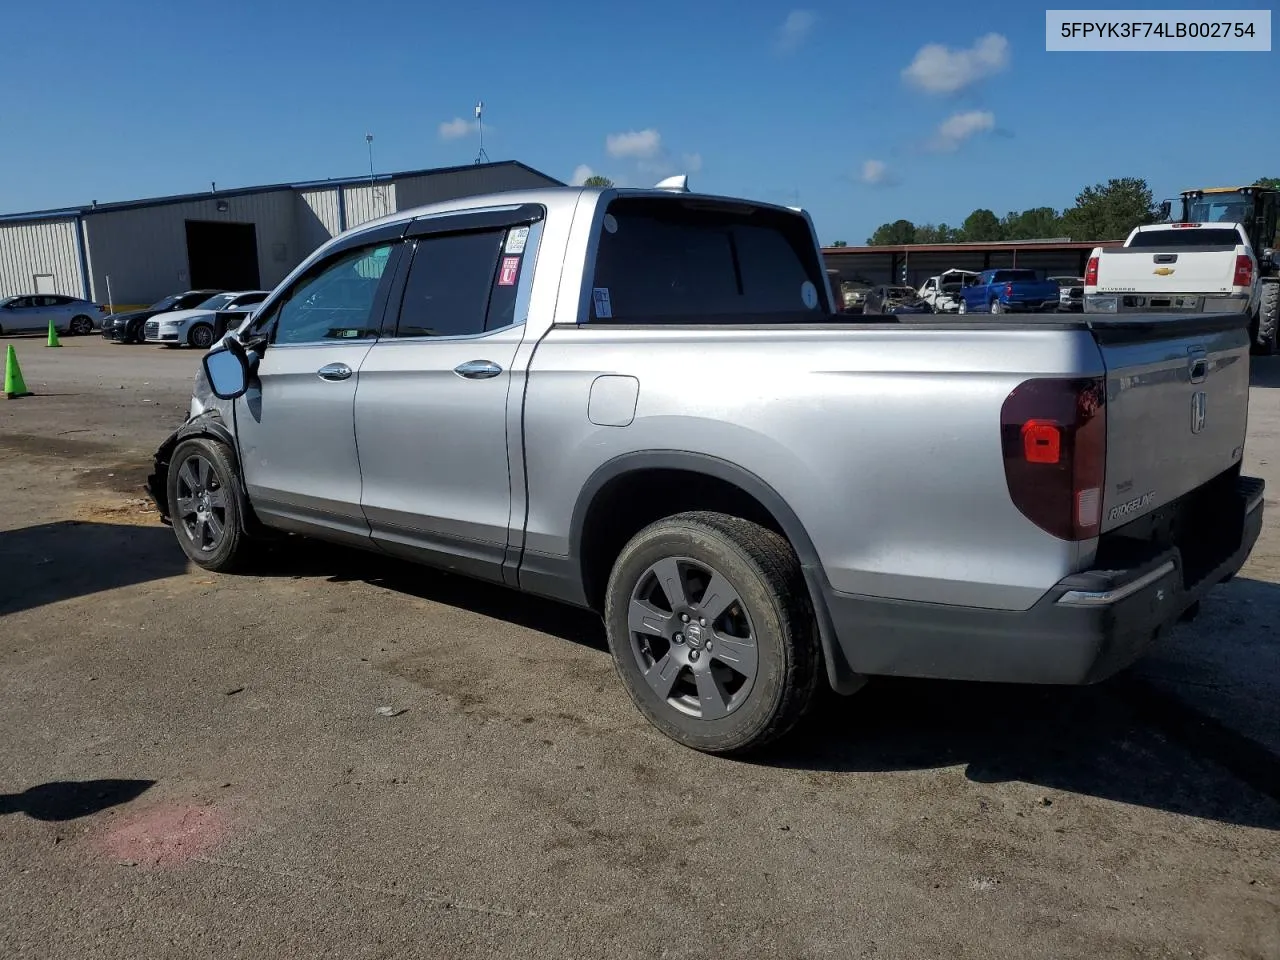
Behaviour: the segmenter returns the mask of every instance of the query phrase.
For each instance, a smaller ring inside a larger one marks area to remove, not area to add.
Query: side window
[[[352,250],[322,265],[308,275],[303,276],[271,314],[254,325],[260,330],[272,325],[271,342],[281,344],[318,342],[333,339],[359,339],[377,337],[379,317],[373,316],[380,288],[393,246],[386,244],[375,247]]]
[[[395,333],[396,337],[446,337],[475,335],[509,326],[514,322],[514,306],[522,255],[502,255],[509,230],[499,229],[423,237],[418,240],[407,277]]]
[[[32,306],[33,297],[20,297],[11,301],[11,306],[16,309],[25,308]]]

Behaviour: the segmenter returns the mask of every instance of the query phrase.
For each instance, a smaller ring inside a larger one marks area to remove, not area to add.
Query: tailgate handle
[[[1157,254],[1153,256],[1153,261],[1158,264],[1162,264],[1175,263],[1177,260],[1177,254],[1169,254]]]
[[[1194,384],[1203,382],[1207,378],[1208,364],[1204,348],[1193,348],[1189,353],[1189,362],[1190,382]]]

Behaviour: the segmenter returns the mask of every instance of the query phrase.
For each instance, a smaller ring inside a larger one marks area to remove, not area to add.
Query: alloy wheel
[[[219,483],[217,472],[210,460],[200,454],[192,454],[179,466],[177,484],[176,519],[181,523],[188,538],[200,551],[209,552],[217,549],[225,534],[227,518],[227,492]]]
[[[746,702],[756,678],[758,663],[756,638],[749,614],[736,589],[721,574],[705,562],[671,556],[651,565],[638,580],[629,601],[628,626],[631,650],[649,687],[667,705],[689,716],[711,721],[728,716]]]

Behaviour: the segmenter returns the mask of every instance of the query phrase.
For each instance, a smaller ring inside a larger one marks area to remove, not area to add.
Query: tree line
[[[1022,211],[1010,211],[1001,218],[987,208],[975,209],[958,227],[940,223],[915,224],[904,219],[880,225],[866,242],[868,246],[1042,239],[1069,237],[1077,242],[1122,239],[1135,227],[1160,221],[1160,211],[1145,178],[1116,178],[1083,188],[1077,196],[1074,205],[1061,211],[1051,207],[1037,207]],[[1256,185],[1280,187],[1280,178],[1258,178]],[[836,241],[833,246],[846,246],[845,241]]]

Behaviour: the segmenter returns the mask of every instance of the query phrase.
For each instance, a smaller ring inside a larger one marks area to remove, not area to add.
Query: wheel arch
[[[798,556],[814,610],[829,681],[837,692],[852,693],[863,681],[851,670],[837,642],[824,595],[825,574],[810,535],[785,499],[764,479],[735,463],[706,454],[679,450],[645,450],[631,452],[606,461],[591,474],[578,495],[570,526],[570,566],[579,577],[586,605],[599,612],[612,563],[629,538],[653,520],[691,509],[709,509],[741,515],[776,530],[786,538]],[[657,489],[649,502],[629,496],[656,483]],[[621,517],[610,508],[625,502],[632,508]],[[660,498],[678,484],[675,497],[664,503]]]
[[[234,435],[217,409],[208,410],[189,420],[166,438],[154,454],[154,469],[147,479],[147,488],[164,523],[171,523],[168,499],[168,472],[174,450],[186,440],[203,438],[219,442],[227,448],[228,455],[236,472],[241,502],[241,526],[247,534],[256,535],[260,532],[260,525],[245,494],[243,496],[244,484],[243,472]]]

